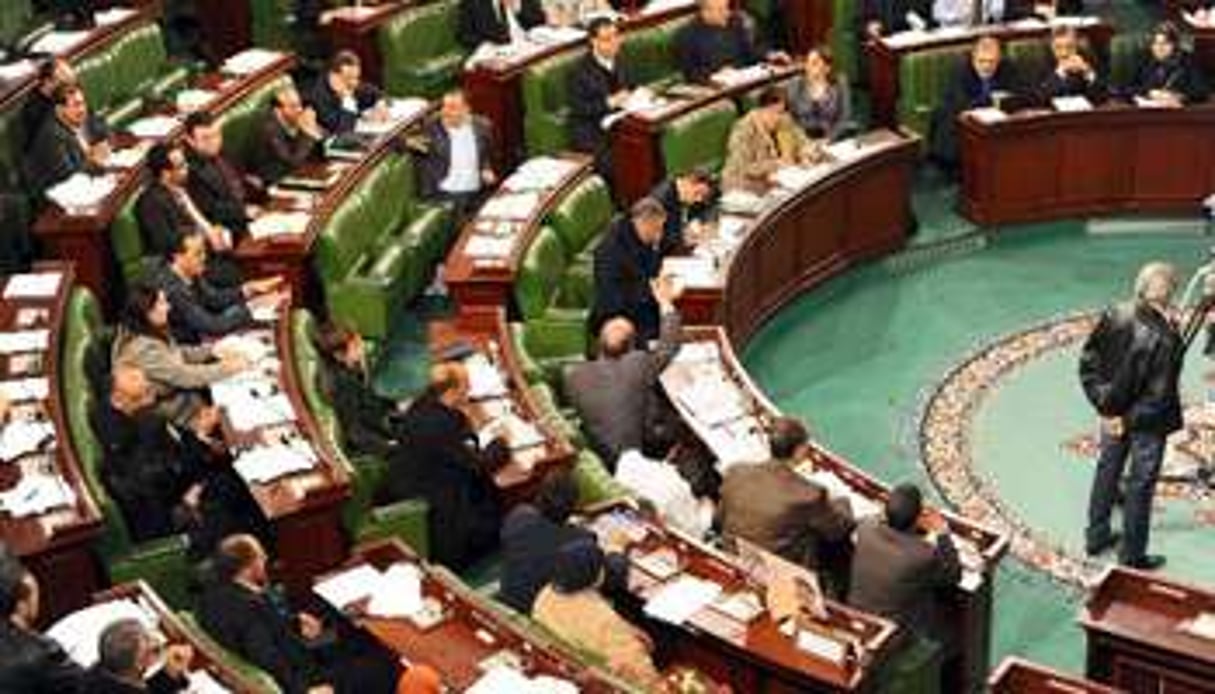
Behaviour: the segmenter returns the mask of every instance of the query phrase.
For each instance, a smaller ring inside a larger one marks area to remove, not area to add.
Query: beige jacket
[[[227,376],[220,362],[216,360],[210,347],[177,345],[173,342],[135,333],[120,327],[114,341],[112,359],[114,365],[125,364],[138,367],[143,371],[155,395],[157,410],[174,424],[187,427],[195,415],[205,402],[199,391]]]
[[[752,110],[734,124],[729,135],[726,161],[722,175],[722,186],[726,191],[739,189],[759,193],[770,187],[769,176],[783,166],[808,163],[811,152],[811,142],[805,134],[787,114],[782,119],[774,138],[760,124],[758,110]]]

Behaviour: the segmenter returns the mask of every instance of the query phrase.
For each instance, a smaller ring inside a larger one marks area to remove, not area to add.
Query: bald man
[[[628,450],[640,450],[649,424],[655,420],[659,405],[655,390],[660,375],[678,351],[681,327],[680,316],[674,305],[680,290],[668,275],[651,281],[651,291],[659,306],[660,322],[658,345],[653,352],[635,348],[635,327],[628,318],[618,316],[607,320],[600,329],[598,359],[573,365],[565,374],[565,391],[580,416],[592,447],[613,471],[619,455]]]
[[[934,117],[934,121],[930,135],[931,151],[940,164],[951,170],[956,169],[958,158],[957,129],[957,118],[961,114],[974,109],[998,106],[997,100],[1001,95],[1014,93],[1019,87],[1010,62],[1003,59],[1002,45],[998,39],[992,36],[985,36],[978,39],[972,47],[969,60],[959,67],[957,75],[951,84],[940,107]]]
[[[430,546],[433,559],[455,569],[464,568],[496,547],[502,511],[498,503],[493,474],[510,459],[505,443],[496,438],[484,448],[464,409],[468,405],[469,385],[467,370],[462,363],[448,362],[432,367],[429,386],[410,405],[400,418],[397,430],[401,444],[400,453],[392,457],[381,495],[387,502],[421,497],[430,502]]]

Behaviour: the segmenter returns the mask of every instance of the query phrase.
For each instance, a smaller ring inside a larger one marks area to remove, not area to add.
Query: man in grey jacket
[[[618,316],[605,321],[600,331],[600,351],[596,359],[570,367],[565,374],[565,391],[581,418],[592,447],[612,470],[619,455],[626,450],[641,448],[647,426],[658,406],[656,388],[660,374],[674,357],[679,348],[681,321],[674,304],[681,292],[670,276],[661,276],[651,282],[651,290],[659,305],[661,317],[659,339],[654,350],[634,349],[635,326],[626,318]]]

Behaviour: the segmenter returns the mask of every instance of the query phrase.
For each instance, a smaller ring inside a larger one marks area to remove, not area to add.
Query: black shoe
[[[1091,557],[1099,555],[1114,547],[1120,539],[1120,533],[1114,532],[1109,535],[1104,541],[1096,544],[1090,543],[1086,543],[1086,554]]]
[[[1166,557],[1159,555],[1153,555],[1149,554],[1135,560],[1123,561],[1124,565],[1130,568],[1146,571],[1154,571],[1162,568],[1166,563]]]

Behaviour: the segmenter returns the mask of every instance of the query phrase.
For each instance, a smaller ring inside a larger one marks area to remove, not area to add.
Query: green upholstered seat
[[[296,4],[293,0],[249,0],[250,22],[250,31],[252,44],[261,47],[287,50],[293,48],[292,39],[295,22],[294,11]]]
[[[128,196],[110,226],[110,238],[113,254],[127,287],[129,287],[140,278],[148,260],[145,256],[141,230],[136,216],[135,209],[139,193]]]
[[[564,195],[547,216],[546,223],[551,226],[560,241],[567,261],[582,253],[611,221],[613,213],[613,205],[607,185],[599,175],[591,175],[581,181]]]
[[[32,0],[5,0],[0,3],[0,44],[11,45],[26,35],[33,25],[35,13]]]
[[[281,690],[270,675],[253,665],[236,654],[229,651],[212,639],[208,633],[199,625],[192,612],[186,611],[180,611],[175,614],[181,621],[184,627],[190,631],[192,636],[206,648],[208,654],[213,654],[220,660],[222,665],[245,680],[247,684],[257,687],[257,692],[263,692],[267,694],[278,694]]]
[[[132,542],[121,512],[101,482],[102,448],[92,428],[90,413],[101,395],[94,392],[86,367],[91,350],[106,348],[100,338],[104,329],[99,308],[93,296],[84,288],[73,289],[64,320],[64,337],[60,356],[62,397],[67,406],[67,418],[71,447],[75,453],[90,492],[103,517],[102,536],[96,547],[108,569],[111,582],[120,583],[142,578],[154,587],[171,605],[184,604],[188,575],[185,537],[172,536],[138,544]]]
[[[105,118],[112,125],[121,125],[131,121],[147,108],[150,103],[167,97],[171,91],[184,85],[190,73],[189,68],[168,59],[164,43],[164,36],[158,23],[150,22],[122,35],[106,46],[84,57],[76,67],[90,105],[94,112]]]
[[[566,257],[560,240],[555,230],[549,226],[544,226],[536,236],[528,248],[520,264],[514,287],[516,303],[523,318],[527,320],[542,319],[556,299],[560,288],[561,278],[566,266]]]
[[[457,3],[451,0],[440,0],[404,10],[387,22],[379,31],[377,37],[383,64],[383,83],[387,92],[394,95],[415,95],[434,98],[457,83],[465,53],[457,40],[455,31]]]
[[[568,148],[569,136],[568,83],[574,67],[585,54],[582,49],[563,52],[530,66],[524,73],[522,80],[522,95],[524,115],[524,133],[527,150],[530,155],[551,154]]]
[[[1145,35],[1137,34],[1117,34],[1111,39],[1110,48],[1110,60],[1109,83],[1119,87],[1130,84],[1134,78],[1139,64],[1149,47],[1148,39]]]
[[[933,115],[943,102],[944,95],[961,68],[970,50],[968,46],[951,46],[906,54],[900,62],[899,79],[898,120],[900,124],[924,136],[928,133]]]
[[[861,3],[857,0],[832,0],[832,25],[828,39],[834,58],[836,69],[846,75],[854,82],[860,78],[860,54],[861,50],[858,33],[859,28],[859,7]]]
[[[654,85],[677,80],[680,76],[674,48],[675,35],[691,21],[690,16],[681,18],[626,34],[621,50],[621,65],[632,80],[638,84]]]
[[[706,107],[688,112],[670,121],[663,129],[660,145],[667,175],[671,176],[697,168],[719,169],[723,165],[730,130],[738,116],[733,103],[724,99]]]

